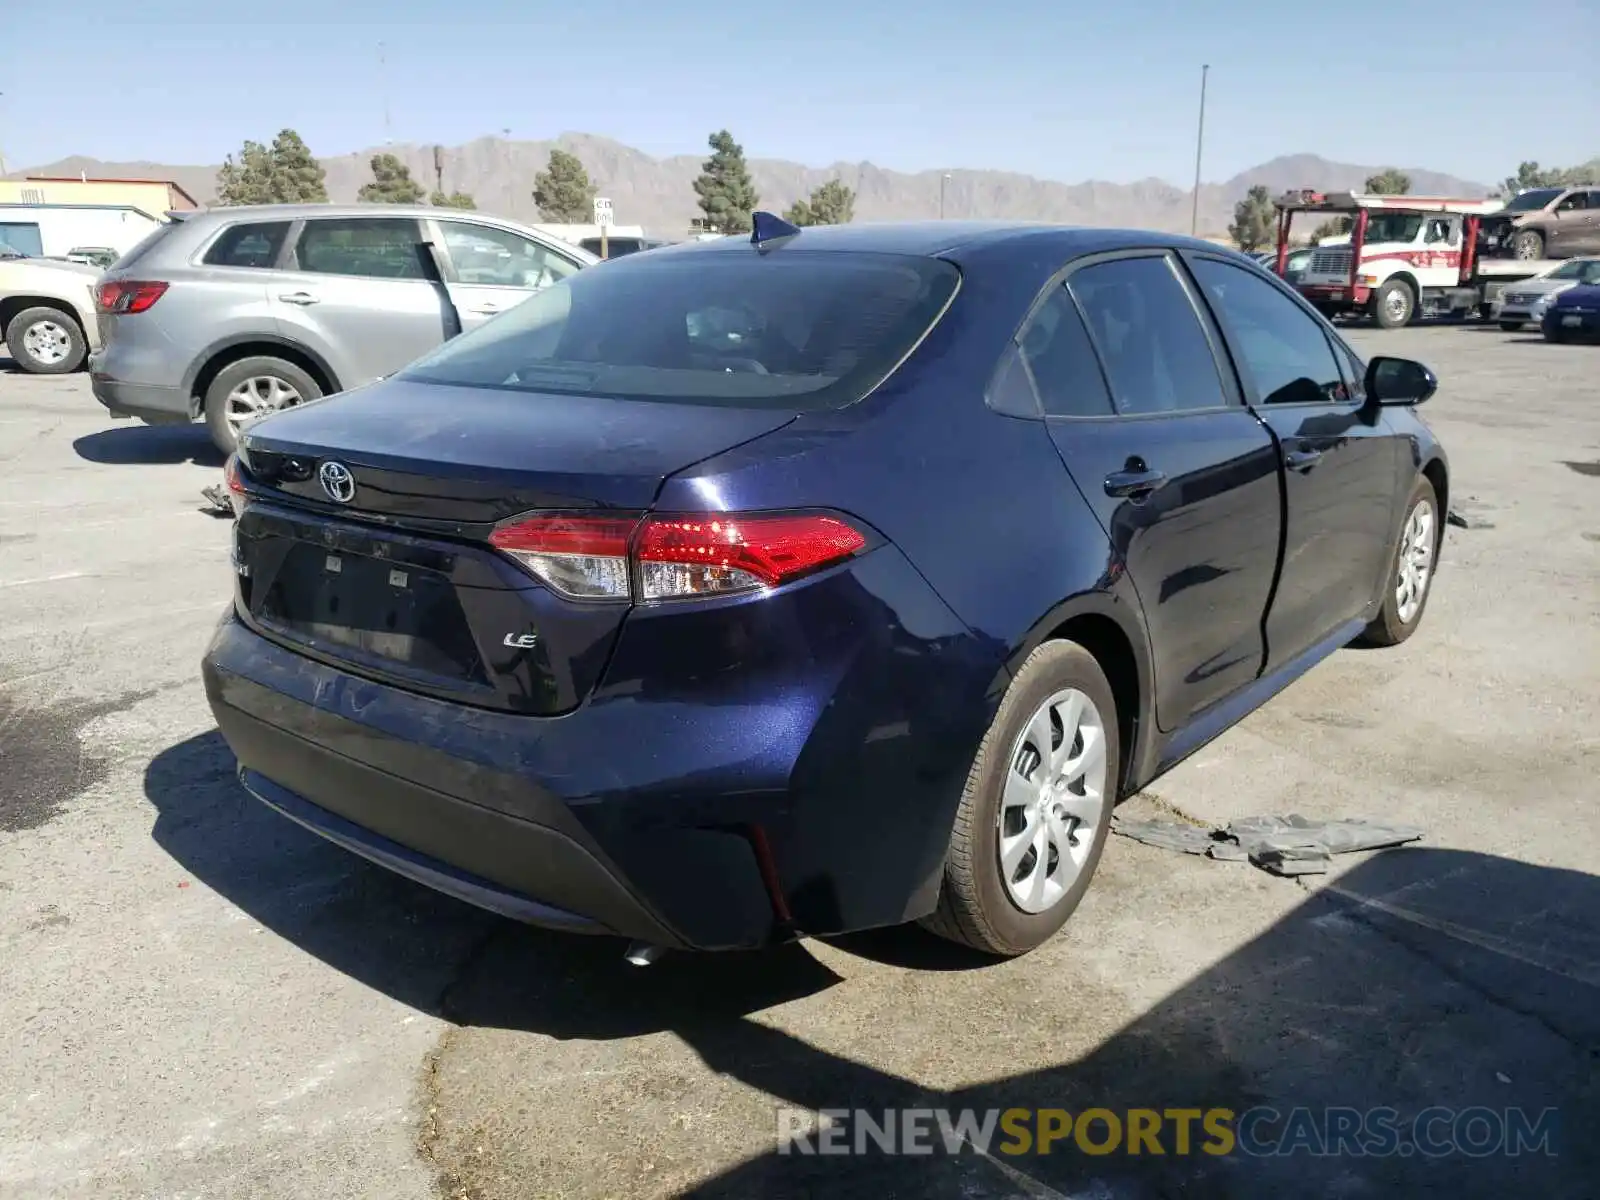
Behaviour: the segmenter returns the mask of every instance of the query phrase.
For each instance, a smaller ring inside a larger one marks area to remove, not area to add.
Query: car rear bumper
[[[812,585],[816,595],[767,597],[770,627],[788,633],[797,623],[786,605],[827,613],[812,651],[765,662],[718,623],[676,622],[670,656],[693,664],[693,678],[674,679],[649,614],[623,630],[602,687],[580,708],[557,718],[470,708],[377,682],[295,652],[247,628],[231,611],[219,625],[202,666],[211,707],[250,791],[273,808],[356,853],[449,894],[530,923],[696,949],[753,948],[794,933],[825,934],[905,921],[932,911],[961,787],[995,702],[995,663],[891,547]]]
[[[97,357],[92,356],[89,361],[93,396],[114,416],[139,418],[151,424],[166,424],[187,422],[193,419],[194,411],[190,398],[179,388],[121,382],[98,371]]]

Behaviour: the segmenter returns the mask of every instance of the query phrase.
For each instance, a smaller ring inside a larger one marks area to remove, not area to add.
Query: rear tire
[[[1537,260],[1544,257],[1545,249],[1545,238],[1538,230],[1524,230],[1517,233],[1511,242],[1514,258],[1521,260]]]
[[[1557,326],[1544,326],[1541,330],[1545,341],[1552,343],[1563,343],[1567,341],[1567,334]]]
[[[1403,327],[1410,323],[1416,312],[1416,295],[1404,280],[1391,280],[1378,287],[1371,300],[1371,313],[1376,324],[1381,328],[1390,329]]]
[[[231,363],[217,374],[207,389],[203,401],[205,421],[214,444],[225,454],[232,453],[237,444],[237,429],[251,418],[246,414],[253,410],[256,417],[320,397],[323,393],[316,381],[305,370],[291,362],[273,356],[252,356]]]
[[[1364,645],[1385,647],[1397,645],[1411,636],[1420,623],[1430,596],[1443,537],[1445,523],[1433,485],[1426,477],[1419,477],[1408,499],[1385,580],[1383,600],[1379,613],[1357,639]]]
[[[1099,664],[1085,648],[1068,640],[1045,642],[1031,654],[1013,680],[976,755],[955,818],[938,906],[921,924],[938,935],[995,956],[1012,957],[1027,953],[1056,933],[1076,909],[1090,883],[1106,841],[1120,773],[1120,734],[1114,696]],[[1002,865],[1002,843],[1015,854],[1010,871]],[[1053,741],[1048,753],[1040,754],[1038,730]]]
[[[1503,320],[1499,322],[1499,327],[1502,331],[1509,332],[1514,332],[1522,329],[1525,323],[1521,321]]]
[[[36,374],[65,374],[77,370],[87,355],[87,344],[83,331],[75,316],[61,309],[45,306],[37,306],[22,311],[8,323],[6,334],[6,344],[14,360],[22,370]]]

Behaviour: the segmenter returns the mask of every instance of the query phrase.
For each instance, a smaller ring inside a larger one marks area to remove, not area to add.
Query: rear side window
[[[1194,273],[1235,348],[1243,372],[1254,384],[1256,397],[1263,404],[1304,403],[1346,403],[1351,396],[1322,325],[1270,283],[1243,269],[1211,259],[1194,260]]]
[[[837,407],[860,399],[888,376],[941,316],[960,283],[959,271],[940,259],[884,254],[791,251],[764,255],[741,246],[739,250],[632,256],[578,273],[437,350],[404,372],[407,378],[448,384],[623,398],[793,409]]]
[[[1082,268],[1071,275],[1068,286],[1080,303],[1105,366],[1117,412],[1128,416],[1219,407],[1227,403],[1213,352],[1191,299],[1165,256],[1113,260]]]
[[[295,247],[298,269],[309,272],[388,279],[420,280],[425,278],[419,258],[420,231],[416,221],[404,218],[316,218],[306,222]]]
[[[1028,367],[1045,413],[1054,416],[1109,416],[1113,411],[1111,396],[1095,352],[1077,308],[1064,286],[1056,288],[1034,315],[1020,339],[1021,354]]]
[[[223,232],[206,252],[203,261],[206,265],[264,269],[275,266],[290,227],[290,221],[240,224],[230,227]]]

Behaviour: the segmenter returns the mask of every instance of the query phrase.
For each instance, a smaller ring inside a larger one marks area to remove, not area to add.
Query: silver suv
[[[272,410],[368,383],[394,372],[456,334],[471,329],[598,259],[585,251],[514,223],[472,212],[416,206],[304,204],[211,209],[186,216],[155,231],[102,276],[96,289],[96,317],[103,349],[89,358],[93,392],[112,414],[159,424],[205,419],[215,445],[231,452],[242,425]]]

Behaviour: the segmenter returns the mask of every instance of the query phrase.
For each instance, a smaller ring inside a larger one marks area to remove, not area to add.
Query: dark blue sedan
[[[1541,323],[1542,334],[1547,341],[1560,342],[1580,338],[1594,338],[1600,335],[1600,285],[1580,285],[1561,292],[1547,308]]]
[[[462,899],[541,926],[625,936],[652,947],[735,948],[916,920],[993,955],[1026,953],[1061,927],[1090,885],[1113,808],[1352,639],[1393,645],[1418,628],[1438,561],[1449,489],[1446,455],[1414,410],[1437,386],[1422,365],[1388,357],[1364,363],[1294,291],[1235,253],[1200,241],[1147,233],[968,223],[792,228],[758,213],[756,233],[627,257],[549,288],[386,381],[270,416],[248,429],[229,477],[236,494],[236,597],[204,657],[207,695],[249,791],[282,814],[365,857]]]

